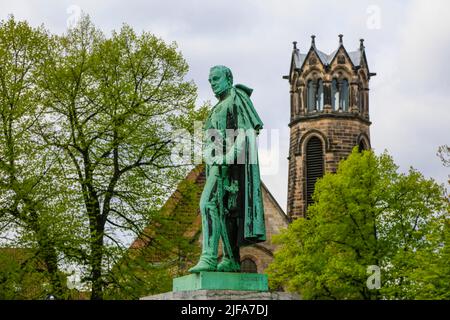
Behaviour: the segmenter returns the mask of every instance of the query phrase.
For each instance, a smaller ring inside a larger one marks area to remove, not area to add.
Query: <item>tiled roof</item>
[[[334,51],[330,54],[327,54],[315,48],[313,45],[310,50],[313,49],[321,61],[325,65],[329,65],[332,61],[337,53],[339,48]],[[299,49],[295,49],[293,53],[294,68],[298,69],[302,67],[308,54],[301,54]],[[350,59],[354,66],[360,66],[361,60],[361,50],[357,50],[355,51],[347,52],[350,58]]]

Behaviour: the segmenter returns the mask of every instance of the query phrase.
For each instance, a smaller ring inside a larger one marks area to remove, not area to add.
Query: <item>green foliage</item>
[[[56,158],[39,137],[33,133],[32,129],[43,117],[43,109],[41,103],[41,94],[36,80],[39,75],[39,68],[44,62],[50,41],[48,33],[42,28],[32,28],[25,22],[18,22],[12,17],[0,23],[0,190],[0,230],[7,235],[15,234],[14,239],[2,244],[21,248],[26,247],[35,250],[37,258],[41,260],[50,276],[49,291],[56,296],[62,296],[65,288],[59,276],[58,263],[58,254],[54,243],[62,243],[69,233],[61,234],[63,230],[73,230],[70,217],[61,214],[67,209],[68,203],[64,204],[60,200],[66,187],[53,180],[55,176],[61,173],[55,165]]]
[[[193,182],[185,179],[179,185],[176,191],[159,213],[154,215],[154,222],[145,229],[138,240],[127,252],[123,258],[115,266],[109,276],[113,279],[105,292],[109,299],[137,299],[142,296],[172,291],[172,279],[186,273],[189,266],[195,262],[200,252],[198,244],[200,227],[194,222],[198,217],[198,205],[201,192],[200,187]]]
[[[37,261],[32,251],[21,249],[12,249],[2,248],[0,251],[0,299],[44,299],[48,291],[46,289],[46,283],[48,287],[50,279],[42,264]]]
[[[438,249],[431,251],[419,252],[417,258],[419,263],[422,267],[415,270],[413,274],[414,281],[418,283],[416,293],[416,298],[421,299],[450,299],[450,237],[450,198],[447,192],[443,200],[447,206],[447,214],[440,219],[435,226],[441,230],[435,236],[434,242],[439,244]],[[445,167],[450,167],[450,147],[445,145],[438,148],[438,155]],[[448,182],[450,186],[450,178]]]
[[[427,180],[418,172],[411,168],[407,174],[399,173],[391,157],[386,154],[377,157],[371,150],[361,153],[355,148],[347,160],[341,162],[336,174],[329,173],[317,182],[313,198],[315,202],[307,211],[307,218],[294,221],[278,238],[281,247],[269,269],[271,287],[285,286],[288,290],[298,292],[306,299],[408,299],[421,297],[420,292],[427,292],[428,281],[418,275],[433,273],[432,269],[423,263],[427,258],[430,264],[434,264],[442,257],[441,250],[449,250],[447,245],[442,249],[442,221],[449,218],[445,213],[445,202],[442,197],[443,189],[432,180]],[[368,274],[366,269],[373,264],[381,268],[381,289],[369,289],[367,285]],[[441,289],[446,292],[450,291],[449,282]]]
[[[206,107],[195,108],[196,88],[194,83],[184,79],[189,67],[174,43],[168,44],[146,31],[139,35],[126,25],[108,37],[95,27],[88,17],[84,15],[77,26],[60,36],[52,35],[42,28],[32,28],[25,22],[18,22],[12,17],[0,24],[0,232],[9,239],[1,245],[31,248],[37,252],[50,276],[50,293],[59,298],[67,297],[67,289],[60,276],[62,270],[74,265],[82,277],[83,284],[92,287],[92,299],[103,299],[103,287],[116,279],[108,274],[126,252],[128,239],[142,234],[146,226],[157,222],[161,206],[180,180],[186,175],[191,166],[172,162],[171,152],[176,143],[172,133],[180,129],[193,133],[193,121],[205,119]],[[161,237],[170,237],[162,232]]]

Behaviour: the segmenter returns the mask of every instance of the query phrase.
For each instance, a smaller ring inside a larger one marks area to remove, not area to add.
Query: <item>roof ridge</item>
[[[313,50],[321,61],[323,65],[330,65],[336,56],[339,51],[341,47],[345,50],[354,66],[360,66],[361,60],[360,62],[361,56],[361,50],[358,49],[353,51],[348,51],[342,43],[339,47],[328,54],[318,49],[312,45],[306,54],[301,53],[299,49],[294,50],[293,54],[294,60],[294,67],[298,69],[302,68],[304,64],[307,57],[311,50]]]

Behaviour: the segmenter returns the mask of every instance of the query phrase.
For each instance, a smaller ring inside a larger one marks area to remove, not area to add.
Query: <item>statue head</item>
[[[213,91],[215,95],[218,99],[223,99],[227,94],[231,88],[233,83],[233,78],[231,70],[227,67],[219,65],[211,68],[208,81],[210,82]]]

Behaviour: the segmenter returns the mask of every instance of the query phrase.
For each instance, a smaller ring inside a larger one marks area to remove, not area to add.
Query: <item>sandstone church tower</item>
[[[347,52],[343,44],[342,35],[339,35],[339,46],[334,52],[328,55],[317,49],[315,43],[315,36],[312,36],[311,47],[305,54],[300,53],[296,41],[294,44],[289,75],[284,78],[289,80],[290,88],[290,136],[288,186],[288,198],[287,213],[291,218],[304,217],[308,206],[312,201],[312,196],[316,180],[326,172],[335,172],[339,161],[349,155],[354,146],[364,149],[370,149],[369,116],[369,79],[376,74],[371,73],[368,66],[362,38],[358,51]]]

